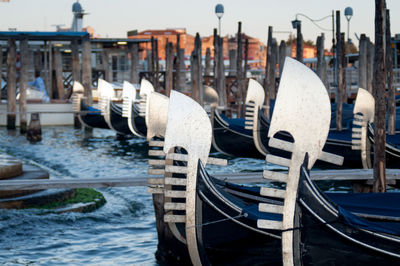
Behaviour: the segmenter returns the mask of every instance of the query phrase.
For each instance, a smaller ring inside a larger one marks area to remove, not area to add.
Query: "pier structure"
[[[44,83],[45,91],[52,103],[66,102],[72,94],[73,81],[80,81],[84,85],[86,99],[89,104],[93,101],[92,89],[96,88],[98,78],[102,78],[111,82],[122,82],[126,80],[137,83],[140,71],[139,52],[140,54],[139,43],[151,41],[149,39],[105,38],[91,39],[88,32],[18,32],[8,31],[0,33],[1,58],[7,57],[7,63],[0,65],[0,79],[2,99],[7,100],[7,128],[16,129],[17,114],[22,133],[26,131],[27,117],[27,102],[32,103],[36,100],[28,100],[27,90],[29,82],[34,81],[37,76],[41,77]],[[18,97],[19,110],[16,110]],[[44,99],[38,98],[36,104]]]

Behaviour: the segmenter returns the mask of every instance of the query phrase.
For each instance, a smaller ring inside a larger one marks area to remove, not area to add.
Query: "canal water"
[[[93,265],[157,265],[154,255],[157,245],[157,238],[152,200],[145,187],[128,187],[126,188],[109,188],[97,189],[105,196],[107,203],[99,209],[90,213],[45,214],[34,210],[8,210],[0,209],[0,265],[74,265],[78,264]],[[31,144],[17,131],[7,131],[4,127],[0,127],[0,150],[21,159],[25,162],[37,164],[49,171],[52,178],[109,178],[143,176],[147,171],[147,144],[145,140],[137,138],[125,139],[118,139],[112,130],[95,129],[91,133],[69,127],[42,127],[43,140],[36,144]],[[265,160],[234,158],[229,160],[229,171],[237,172],[260,171],[265,167]],[[227,172],[225,167],[209,166],[210,173]]]

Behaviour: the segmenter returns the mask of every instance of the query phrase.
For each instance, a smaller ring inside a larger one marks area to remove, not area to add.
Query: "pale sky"
[[[143,1],[125,0],[80,0],[82,8],[90,14],[84,17],[83,26],[92,26],[101,37],[116,37],[125,38],[127,31],[135,29],[139,31],[149,29],[186,28],[188,33],[194,35],[198,31],[202,37],[212,35],[213,29],[218,27],[218,20],[214,12],[216,4],[220,3],[224,5],[225,13],[222,19],[222,34],[236,34],[238,21],[242,21],[242,31],[251,36],[266,42],[268,26],[273,26],[274,31],[290,31],[295,33],[291,26],[291,22],[295,17],[296,13],[302,13],[313,19],[319,19],[331,14],[332,10],[340,10],[342,15],[341,24],[341,31],[346,33],[347,40],[347,21],[344,16],[344,9],[348,6],[352,6],[354,14],[350,22],[350,37],[358,44],[354,33],[360,34],[365,32],[373,41],[374,37],[374,26],[375,0],[301,0],[249,0],[245,1],[233,0],[152,0]],[[55,24],[62,24],[70,28],[72,21],[72,5],[76,0],[10,0],[9,4],[0,2],[0,31],[16,28],[20,31],[50,31],[55,30]],[[392,35],[400,32],[400,0],[387,0],[387,5],[391,12],[391,27]],[[302,23],[303,39],[315,41],[321,30],[304,17],[298,16]],[[318,23],[322,27],[331,30],[333,21],[329,18]],[[279,40],[288,38],[288,33],[275,33],[274,37]],[[330,46],[332,35],[331,31],[326,31],[326,46]]]

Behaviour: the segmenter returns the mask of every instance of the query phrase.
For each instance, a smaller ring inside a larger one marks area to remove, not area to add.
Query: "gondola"
[[[147,131],[146,123],[145,121],[144,112],[139,109],[141,109],[140,104],[136,99],[136,89],[133,85],[126,81],[124,81],[123,86],[123,109],[122,116],[127,118],[127,122],[131,132],[135,135],[142,138],[146,137]],[[142,95],[149,92],[154,91],[153,85],[146,80],[142,78],[140,89],[140,94]],[[143,105],[145,104],[145,100],[141,99]]]
[[[83,92],[84,90],[82,84],[74,80],[72,100],[74,112],[77,112],[77,116],[79,120],[84,126],[92,128],[96,128],[109,129],[109,127],[102,115],[100,110],[91,106],[86,105],[83,99]]]
[[[283,215],[280,223],[271,224],[269,220],[258,219],[258,227],[265,229],[282,229],[282,260],[284,265],[359,265],[363,264],[374,265],[384,264],[392,265],[400,263],[400,209],[387,209],[380,204],[391,206],[386,201],[400,198],[400,193],[392,193],[364,196],[368,201],[368,205],[374,207],[368,210],[370,219],[375,211],[374,221],[354,215],[350,205],[335,203],[319,190],[309,178],[309,171],[320,156],[329,131],[330,109],[329,97],[322,83],[317,77],[301,80],[304,75],[298,75],[300,71],[304,72],[308,69],[292,59],[286,59],[285,68],[289,68],[293,80],[285,79],[285,83],[280,85],[274,113],[271,122],[269,134],[270,140],[269,145],[292,152],[290,160],[272,156],[267,156],[267,161],[272,160],[281,165],[288,167],[288,174],[283,174],[272,172],[264,173],[265,177],[285,184],[285,189],[280,191],[284,202],[283,206],[277,205],[259,205],[259,209],[267,213],[277,213]],[[275,134],[282,131],[290,133],[294,140],[293,144],[274,138]],[[300,94],[292,88],[300,82],[306,90]],[[301,121],[293,121],[292,117],[301,117]],[[300,108],[297,104],[298,100],[304,103]],[[298,74],[297,78],[292,76]]]
[[[373,119],[374,101],[372,95],[367,91],[360,88],[357,98],[361,98],[354,104],[343,104],[342,131],[336,130],[336,104],[331,104],[332,111],[330,129],[326,143],[324,147],[324,151],[331,153],[337,154],[344,157],[344,164],[340,167],[351,168],[371,168],[372,141],[366,138],[362,140],[360,139],[362,134],[366,134],[367,130],[369,138],[373,138],[373,131],[372,126],[366,127]],[[246,128],[252,131],[255,145],[259,151],[266,155],[267,153],[277,154],[279,151],[268,145],[269,140],[268,135],[269,125],[269,121],[264,114],[261,109],[263,102],[263,89],[260,84],[253,80],[249,80],[248,96],[246,99]],[[400,136],[388,136],[387,151],[387,158],[388,167],[396,168],[400,167],[400,151],[398,148],[400,141]],[[325,168],[332,168],[333,166],[318,160],[315,166]],[[277,137],[278,138],[289,141],[291,137],[286,134],[281,132]],[[286,157],[290,155],[286,152],[281,152],[280,156]],[[366,126],[360,126],[364,124],[363,118]],[[271,109],[274,109],[272,104]]]
[[[272,130],[270,136],[271,146],[293,152],[291,160],[268,155],[266,160],[278,162],[289,167],[289,174],[266,172],[265,177],[277,182],[285,182],[287,190],[277,189],[264,187],[258,190],[247,189],[250,193],[231,185],[214,180],[208,176],[203,166],[207,162],[204,158],[210,141],[211,129],[207,132],[206,114],[201,120],[193,118],[202,111],[188,108],[188,104],[184,104],[186,100],[174,92],[171,96],[164,150],[167,158],[186,162],[186,167],[166,167],[165,171],[171,173],[170,177],[165,179],[165,184],[171,185],[170,190],[164,192],[174,200],[164,207],[171,212],[164,216],[164,220],[177,226],[178,230],[186,244],[193,264],[197,265],[206,264],[285,264],[294,256],[293,249],[300,242],[293,242],[293,238],[288,238],[288,234],[299,230],[291,220],[295,213],[293,208],[296,197],[295,192],[286,192],[297,184],[290,179],[293,175],[298,174],[304,159],[298,159],[307,152],[300,153],[298,149],[308,150],[310,158],[310,168],[318,158],[338,163],[338,157],[321,151],[329,130],[330,107],[317,104],[314,108],[313,114],[308,116],[317,120],[313,126],[308,125],[301,128],[298,123],[287,127],[282,125],[291,125],[288,121],[283,119],[287,113],[280,111],[282,104],[278,106],[278,115],[274,115],[271,125]],[[308,140],[289,143],[272,137],[274,133],[283,130],[292,133],[289,127],[294,127],[294,140],[303,137]],[[175,147],[180,147],[184,149],[186,156],[168,153]],[[291,73],[296,72],[293,66],[300,67],[289,60],[289,66],[285,66]],[[348,197],[343,197],[340,203],[342,207],[348,207]],[[371,216],[371,210],[362,210],[351,209]],[[321,91],[314,96],[311,100],[315,100],[321,97]],[[301,112],[305,109],[294,105],[294,109]],[[318,82],[324,88],[318,78],[313,78],[312,83]],[[307,95],[315,94],[313,90],[305,91]],[[274,120],[280,121],[280,125],[274,127]],[[283,87],[290,87],[294,85],[285,82]],[[295,262],[300,262],[301,257],[294,257]],[[323,97],[329,100],[327,94],[322,93]],[[280,94],[285,94],[286,89],[282,89]],[[189,126],[189,130],[178,125]],[[311,106],[309,100],[305,106]],[[186,173],[186,180],[181,174]],[[317,112],[326,114],[321,116]],[[287,246],[288,241],[293,243]],[[282,97],[287,98],[288,94]]]
[[[109,127],[115,131],[120,135],[133,135],[129,128],[127,119],[122,116],[122,107],[115,102],[119,100],[114,98],[114,90],[113,85],[109,83],[102,79],[98,79],[99,103],[101,112],[105,120]]]
[[[255,145],[253,140],[252,131],[245,128],[245,119],[241,118],[234,118],[232,119],[228,118],[217,109],[219,108],[212,108],[211,113],[212,129],[213,127],[212,145],[214,149],[221,153],[229,156],[240,157],[246,157],[251,158],[262,159],[266,156],[260,152]]]

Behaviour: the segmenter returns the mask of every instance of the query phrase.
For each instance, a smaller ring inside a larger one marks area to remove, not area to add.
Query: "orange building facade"
[[[135,39],[151,38],[152,37],[158,40],[158,54],[160,60],[165,60],[165,46],[168,40],[173,44],[174,49],[176,49],[177,39],[177,35],[180,34],[180,48],[184,50],[185,59],[189,59],[194,47],[195,36],[188,34],[184,28],[180,29],[150,30],[143,31],[129,35],[128,38]],[[243,33],[243,48],[246,39],[248,39],[249,44],[248,51],[248,62],[251,69],[261,69],[265,68],[266,62],[266,45],[258,39],[247,35]],[[223,39],[224,60],[229,60],[229,50],[237,49],[237,36],[230,37],[226,36]],[[214,58],[214,39],[212,35],[210,36],[202,37],[202,55],[205,56],[207,48],[209,48],[211,52],[211,58]],[[311,58],[316,57],[316,47],[314,46],[305,45],[303,48],[303,58]],[[144,53],[141,53],[140,59],[144,60],[147,57],[146,52],[151,50],[151,43],[141,43],[140,48],[145,51]],[[290,57],[296,57],[296,46],[294,43],[290,48]]]

